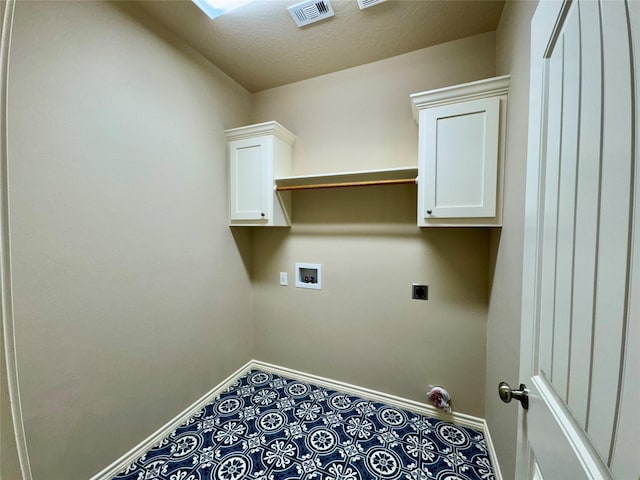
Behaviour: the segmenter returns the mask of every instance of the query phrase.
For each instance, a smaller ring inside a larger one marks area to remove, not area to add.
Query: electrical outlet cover
[[[413,284],[412,287],[412,299],[424,300],[428,300],[428,285]]]

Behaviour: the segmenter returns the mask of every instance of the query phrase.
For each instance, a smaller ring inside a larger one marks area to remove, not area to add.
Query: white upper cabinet
[[[290,226],[290,193],[284,192],[279,194],[274,191],[275,178],[289,175],[291,170],[291,154],[295,136],[280,124],[273,121],[255,125],[225,130],[228,146],[230,181],[229,185],[230,203],[230,225],[245,226]]]
[[[502,219],[502,193],[504,129],[509,76],[503,76],[411,95],[414,116],[419,125],[418,196],[418,226],[500,226]]]

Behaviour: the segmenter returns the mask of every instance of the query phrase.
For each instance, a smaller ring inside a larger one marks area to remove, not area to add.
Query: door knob
[[[520,384],[519,390],[513,390],[509,385],[509,384],[503,381],[499,383],[498,392],[500,397],[503,402],[508,403],[513,399],[520,401],[521,404],[524,409],[528,409],[529,404],[528,399],[528,390],[525,384]]]

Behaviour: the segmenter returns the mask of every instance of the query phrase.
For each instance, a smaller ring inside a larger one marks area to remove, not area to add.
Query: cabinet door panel
[[[232,220],[267,220],[268,216],[266,196],[268,192],[265,183],[267,164],[266,158],[268,146],[264,140],[258,138],[237,141],[230,144],[230,154],[231,194],[230,205],[231,209],[230,216]]]
[[[455,218],[496,217],[496,199],[500,98],[489,98],[434,108],[422,111],[421,125],[425,128],[424,134],[425,190],[423,210],[424,218]]]

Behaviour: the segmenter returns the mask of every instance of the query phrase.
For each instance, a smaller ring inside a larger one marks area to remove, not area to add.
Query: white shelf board
[[[275,179],[276,186],[295,186],[319,184],[344,183],[368,181],[376,181],[393,180],[418,177],[418,167],[398,167],[396,168],[356,171],[308,175],[281,177]]]

